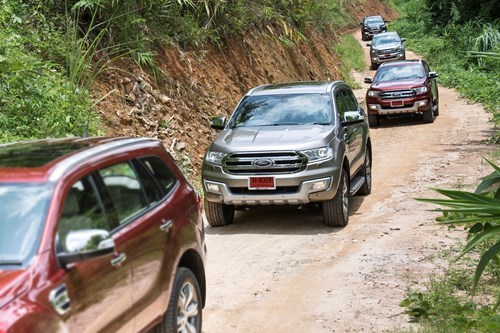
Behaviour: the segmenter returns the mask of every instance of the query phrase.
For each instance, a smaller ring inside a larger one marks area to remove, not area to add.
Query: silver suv
[[[405,47],[402,43],[407,40],[401,37],[395,32],[383,32],[385,33],[380,33],[373,37],[371,43],[367,43],[367,46],[370,46],[371,68],[372,70],[376,70],[382,63],[390,61],[399,60],[405,60],[406,58]]]
[[[233,222],[235,208],[259,205],[301,205],[311,203],[321,203],[325,225],[335,227],[346,226],[348,222],[349,194],[369,194],[371,190],[371,144],[366,114],[360,106],[348,85],[341,81],[324,81],[320,82],[300,82],[266,85],[253,88],[241,99],[228,122],[222,117],[212,119],[211,127],[222,130],[206,152],[202,168],[202,178],[205,196],[205,209],[209,224],[213,226],[223,226]]]

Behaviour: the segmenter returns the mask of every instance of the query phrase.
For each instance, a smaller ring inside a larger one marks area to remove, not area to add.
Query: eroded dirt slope
[[[301,41],[288,36],[296,44],[286,47],[279,39],[280,35],[287,35],[282,26],[270,26],[263,31],[251,31],[243,38],[229,40],[219,47],[209,46],[193,51],[184,51],[174,47],[165,47],[156,58],[162,74],[153,75],[139,69],[132,64],[121,62],[115,65],[119,70],[110,73],[97,84],[95,91],[95,99],[101,101],[96,105],[103,120],[105,135],[147,136],[161,139],[165,145],[174,155],[193,180],[197,181],[204,152],[216,133],[208,127],[211,116],[229,115],[242,95],[255,85],[277,82],[312,80],[340,79],[340,62],[332,47],[335,41],[335,36],[323,35],[313,31],[305,31],[308,40]],[[366,0],[363,6],[352,6],[348,9],[353,18],[359,19],[365,15],[379,13],[390,19],[395,18],[395,13],[383,6],[379,0]]]

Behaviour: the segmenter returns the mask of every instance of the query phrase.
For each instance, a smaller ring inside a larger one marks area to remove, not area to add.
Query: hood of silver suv
[[[247,127],[228,129],[221,132],[212,145],[210,149],[218,151],[227,152],[258,150],[290,150],[292,146],[294,150],[299,150],[322,147],[328,144],[333,138],[335,134],[332,130],[333,125],[281,125],[279,126]]]

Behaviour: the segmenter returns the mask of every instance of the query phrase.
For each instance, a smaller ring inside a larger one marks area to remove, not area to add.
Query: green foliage
[[[97,119],[89,112],[91,104],[87,90],[75,86],[60,72],[60,68],[46,58],[62,59],[63,55],[58,51],[66,48],[60,43],[65,39],[52,25],[47,23],[39,12],[16,0],[3,0],[0,9],[0,142],[47,137],[58,137],[72,135],[83,135],[88,126],[90,133],[95,133],[96,129]]]
[[[500,248],[500,168],[491,162],[487,161],[495,170],[493,173],[483,179],[474,193],[463,191],[435,189],[441,194],[448,197],[448,199],[419,199],[417,200],[437,204],[448,208],[438,209],[435,211],[442,211],[447,218],[449,213],[453,213],[452,218],[441,219],[440,222],[446,224],[465,224],[470,226],[469,233],[471,238],[457,259],[476,248],[481,244],[491,239],[494,243],[487,250],[483,252],[479,261],[474,277],[473,283],[475,289],[487,264],[491,262],[496,265],[500,264],[499,258]]]
[[[339,42],[333,46],[335,52],[338,54],[343,65],[342,70],[342,74],[343,80],[353,88],[360,88],[360,86],[354,79],[351,74],[351,71],[354,70],[359,72],[363,72],[366,66],[364,58],[364,52],[362,47],[357,41],[351,34],[347,34],[340,37]]]
[[[427,285],[427,291],[412,291],[408,295],[400,304],[400,306],[406,308],[405,313],[407,313],[413,321],[421,324],[418,332],[434,332],[447,333],[470,332],[480,332],[489,333],[497,332],[500,328],[500,316],[496,311],[496,305],[479,305],[464,294],[464,289],[467,293],[467,287],[464,283],[465,278],[469,272],[467,268],[449,269],[444,277],[433,277]],[[492,294],[498,293],[500,288],[492,286],[484,292]],[[458,292],[460,287],[466,287]]]

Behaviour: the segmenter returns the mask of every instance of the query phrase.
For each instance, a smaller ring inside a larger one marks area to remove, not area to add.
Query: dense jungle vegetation
[[[140,66],[154,72],[158,70],[155,64],[155,54],[160,47],[175,45],[185,49],[195,49],[207,43],[222,47],[228,38],[239,37],[257,30],[265,30],[272,26],[278,26],[287,33],[278,36],[282,43],[289,44],[305,39],[308,27],[333,34],[340,28],[356,25],[356,21],[347,14],[347,7],[362,4],[363,0],[342,1],[286,0],[227,1],[223,0],[148,0],[130,1],[108,0],[32,0],[28,1],[12,0],[0,0],[0,143],[22,139],[99,133],[99,120],[94,111],[95,102],[90,95],[90,89],[95,79],[113,65],[113,60],[120,58],[132,59]]]

